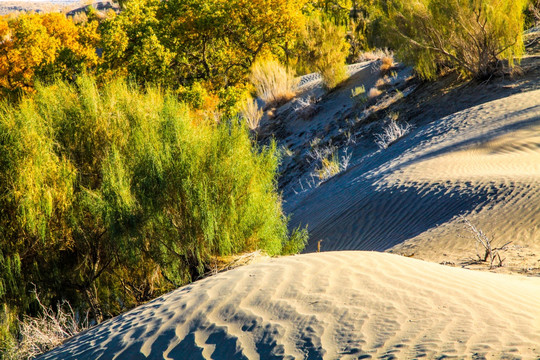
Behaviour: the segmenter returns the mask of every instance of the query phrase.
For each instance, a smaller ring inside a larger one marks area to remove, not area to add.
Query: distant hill
[[[0,15],[5,15],[20,12],[63,12],[70,16],[72,16],[79,12],[86,11],[91,5],[98,10],[102,11],[111,8],[116,9],[119,7],[111,1],[100,1],[92,3],[87,1],[59,0],[54,0],[52,1],[0,1]]]

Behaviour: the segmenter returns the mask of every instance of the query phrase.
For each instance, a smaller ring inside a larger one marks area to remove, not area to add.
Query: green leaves
[[[527,0],[424,0],[410,1],[393,0],[388,3],[386,37],[398,50],[401,57],[415,66],[418,73],[423,77],[429,79],[435,78],[440,70],[445,68],[456,69],[468,77],[485,78],[503,70],[501,60],[506,60],[508,66],[512,67],[515,59],[519,59],[523,53],[523,42],[522,35],[524,23],[524,10]]]
[[[286,42],[293,39],[303,24],[302,8],[305,2],[301,0],[259,0],[255,1],[239,0],[230,1],[218,0],[197,1],[173,0],[160,3],[159,9],[153,15],[157,21],[153,27],[157,40],[163,47],[163,51],[167,53],[176,82],[185,85],[190,85],[193,81],[202,80],[210,81],[215,88],[226,85],[233,85],[245,79],[254,60],[263,54],[271,52],[278,53]],[[129,2],[126,9],[134,6],[135,2]]]
[[[0,113],[0,255],[0,303],[8,303],[25,311],[31,301],[24,286],[34,282],[47,299],[66,298],[84,308],[92,308],[93,316],[99,320],[154,297],[171,288],[171,283],[180,284],[196,279],[206,271],[213,257],[261,249],[272,255],[299,250],[303,243],[296,240],[291,246],[276,186],[277,157],[275,145],[259,148],[253,143],[245,126],[236,118],[220,121],[190,116],[189,110],[172,95],[151,87],[142,93],[137,87],[118,80],[98,89],[93,78],[81,77],[74,86],[60,82],[50,86],[38,86],[35,95],[14,107],[6,105]]]

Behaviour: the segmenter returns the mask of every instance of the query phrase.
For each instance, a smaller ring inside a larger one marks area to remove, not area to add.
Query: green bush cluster
[[[271,255],[301,250],[306,240],[306,231],[299,230],[289,236],[276,187],[276,171],[278,163],[275,146],[257,147],[250,138],[248,129],[237,120],[220,121],[189,116],[191,111],[172,95],[151,87],[143,92],[119,79],[99,89],[93,79],[84,76],[74,84],[58,82],[50,86],[38,86],[34,96],[24,98],[19,105],[2,104],[0,111],[0,243],[0,306],[5,304],[19,312],[32,312],[32,299],[29,292],[35,284],[45,303],[53,304],[64,298],[80,309],[90,308],[95,319],[100,320],[152,298],[172,288],[196,279],[207,270],[212,257],[261,249]]]
[[[524,10],[528,0],[421,0],[415,1],[391,0],[385,3],[384,21],[386,25],[386,38],[398,51],[399,57],[413,64],[420,75],[425,78],[434,79],[442,68],[457,69],[466,77],[485,78],[496,73],[506,66],[513,66],[515,59],[519,59],[523,52]]]
[[[347,74],[345,65],[349,52],[349,44],[346,40],[346,35],[345,28],[337,25],[327,20],[321,20],[319,17],[315,16],[310,18],[304,31],[299,38],[297,52],[299,61],[298,66],[305,72],[319,72],[321,75],[326,88],[331,89],[335,88],[340,83],[347,78]]]
[[[310,60],[314,66],[321,75],[324,83],[327,88],[332,89],[339,85],[347,76],[345,65],[350,45],[345,41],[345,33],[344,29],[334,25],[330,22],[320,22],[315,20],[311,22],[308,27],[308,36],[305,40],[312,56]]]

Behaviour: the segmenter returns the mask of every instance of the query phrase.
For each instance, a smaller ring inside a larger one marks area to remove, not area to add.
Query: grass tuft
[[[392,69],[394,65],[394,61],[393,56],[385,56],[381,59],[381,63],[380,70],[381,74],[384,75],[386,74]]]
[[[264,101],[267,107],[278,107],[288,102],[296,96],[295,90],[297,86],[298,82],[293,73],[287,69],[276,60],[262,60],[257,62],[253,65],[250,79],[256,90],[258,97]]]
[[[259,127],[260,120],[261,120],[263,115],[263,111],[258,105],[256,99],[248,99],[243,105],[241,109],[241,115],[245,120],[249,128],[254,131]]]
[[[383,129],[383,133],[374,135],[376,139],[375,141],[380,149],[387,149],[390,145],[410,132],[412,126],[406,122],[398,123],[397,116],[391,116],[391,117],[387,125]]]

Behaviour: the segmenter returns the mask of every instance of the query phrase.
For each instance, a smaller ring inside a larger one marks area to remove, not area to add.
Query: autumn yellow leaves
[[[37,75],[47,78],[53,78],[59,76],[68,78],[85,69],[96,67],[99,60],[96,50],[99,38],[97,31],[97,22],[88,22],[84,24],[78,25],[60,13],[42,14],[24,14],[14,18],[6,18],[0,19],[0,36],[2,40],[0,44],[0,87],[5,91],[23,90],[28,91],[32,89]]]

